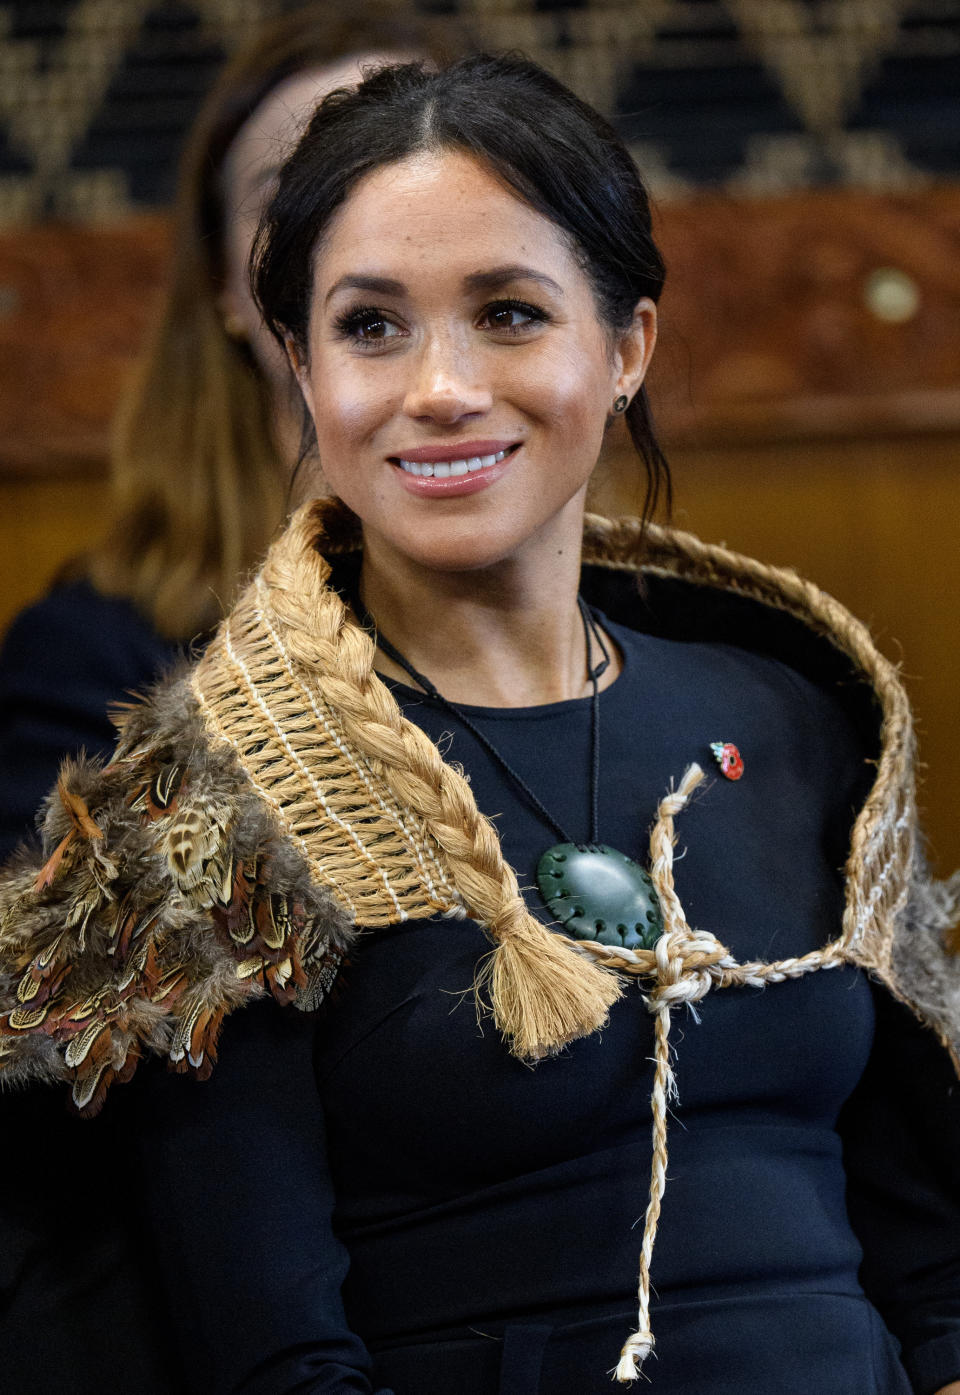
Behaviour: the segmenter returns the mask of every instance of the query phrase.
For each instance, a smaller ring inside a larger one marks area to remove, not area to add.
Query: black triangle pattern
[[[828,159],[784,89],[782,78],[742,33],[734,0],[664,0],[652,32],[640,15],[646,6],[638,5],[638,41],[631,62],[607,67],[618,74],[606,105],[624,136],[640,150],[652,152],[656,164],[689,188],[719,186],[742,179],[760,140],[809,142],[809,166],[817,182],[844,179],[844,162]],[[161,206],[171,199],[178,155],[186,132],[229,47],[216,30],[216,7],[186,0],[155,0],[123,51],[103,95],[78,136],[63,178],[104,170],[118,172],[133,207]],[[897,36],[866,74],[863,89],[840,135],[879,134],[892,150],[891,182],[905,170],[938,177],[960,176],[957,99],[960,88],[960,0],[904,0]],[[79,0],[0,0],[0,45],[27,45],[38,75],[53,67]],[[13,140],[0,108],[0,180],[29,177],[35,154]],[[521,8],[544,16],[605,9],[623,16],[623,0],[523,0]],[[829,42],[829,6],[801,0],[818,35]],[[420,9],[433,15],[456,14],[458,0],[420,0]],[[459,0],[481,34],[485,7]],[[556,24],[557,42],[571,42],[564,23]],[[762,188],[763,171],[753,173],[752,189]],[[284,0],[281,9],[296,9],[301,0]],[[516,0],[504,0],[504,10],[517,10]]]

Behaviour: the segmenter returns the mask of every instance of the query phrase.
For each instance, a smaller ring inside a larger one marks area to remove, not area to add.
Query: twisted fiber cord
[[[684,1003],[692,1007],[714,986],[745,984],[760,986],[838,965],[849,953],[839,941],[806,955],[765,964],[756,962],[740,965],[711,934],[690,929],[673,881],[674,821],[705,777],[701,767],[693,763],[686,771],[677,790],[671,790],[661,802],[650,836],[650,873],[662,907],[664,930],[653,949],[640,954],[611,950],[588,941],[588,948],[614,968],[650,976],[655,980],[644,996],[649,1011],[655,1015],[655,1069],[651,1100],[653,1145],[650,1188],[641,1249],[638,1282],[638,1325],[623,1345],[614,1377],[622,1384],[638,1379],[640,1367],[653,1348],[655,1339],[650,1324],[650,1268],[667,1176],[667,1110],[678,1095],[672,1067],[669,1039],[672,1007]]]
[[[850,658],[872,684],[882,706],[881,755],[873,788],[853,827],[846,868],[847,897],[840,940],[851,959],[875,971],[896,991],[892,962],[892,926],[908,895],[915,840],[914,737],[910,710],[896,667],[878,652],[867,628],[837,601],[789,569],[776,568],[702,541],[691,534],[650,525],[644,533],[634,519],[607,520],[597,515],[587,515],[583,559],[617,569],[636,570],[642,549],[643,570],[741,594],[798,617]]]
[[[681,955],[675,952],[689,937],[689,928],[673,882],[674,821],[704,777],[701,768],[693,763],[685,773],[680,786],[661,801],[650,837],[651,876],[661,904],[664,930],[653,951],[658,963],[658,982],[646,998],[648,1007],[655,1015],[655,1071],[651,1103],[653,1143],[650,1187],[641,1249],[638,1284],[638,1326],[623,1345],[615,1373],[618,1383],[630,1383],[639,1376],[641,1365],[654,1347],[649,1315],[650,1267],[666,1182],[668,1102],[676,1098],[677,1090],[671,1064],[669,1038],[673,997],[670,989],[687,988],[689,1002],[703,996],[710,987],[710,975],[705,965],[687,968]]]
[[[371,637],[351,620],[340,597],[326,585],[330,569],[315,546],[322,531],[324,505],[305,505],[269,554],[263,574],[269,605],[285,648],[293,660],[310,670],[321,700],[339,715],[346,743],[359,751],[401,804],[413,808],[446,855],[453,883],[470,915],[486,927],[496,947],[480,978],[489,985],[495,1022],[520,1057],[533,1060],[601,1027],[622,990],[617,978],[541,925],[526,909],[514,873],[503,858],[495,828],[479,813],[467,780],[444,762],[433,742],[403,716],[391,694],[373,671],[374,647]]]

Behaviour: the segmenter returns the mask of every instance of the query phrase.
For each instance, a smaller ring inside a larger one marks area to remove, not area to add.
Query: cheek
[[[604,354],[585,354],[579,345],[562,345],[542,363],[535,377],[528,384],[529,409],[537,415],[544,424],[569,434],[571,447],[582,443],[586,449],[601,438],[609,409],[609,381],[611,370]]]
[[[380,375],[369,373],[369,365],[338,362],[334,356],[320,352],[312,355],[310,373],[314,404],[313,414],[318,443],[322,451],[325,441],[329,447],[358,448],[368,442],[377,429],[391,414],[392,404],[389,386]]]

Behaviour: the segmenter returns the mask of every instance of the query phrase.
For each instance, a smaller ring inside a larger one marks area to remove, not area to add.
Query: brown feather
[[[73,965],[68,963],[62,966],[56,974],[37,976],[32,969],[21,979],[17,989],[18,1002],[31,1005],[36,1008],[54,998],[66,979],[72,971]]]
[[[57,784],[57,788],[62,804],[73,821],[78,832],[88,839],[101,840],[104,836],[103,831],[91,816],[86,801],[79,795],[69,789],[61,774]]]
[[[144,807],[151,820],[171,815],[176,811],[183,785],[185,770],[179,763],[168,763],[158,769],[147,786],[144,795]]]
[[[136,906],[135,892],[131,891],[124,898],[117,909],[112,936],[108,944],[108,952],[121,964],[125,963],[133,943],[151,930],[157,923],[160,913],[159,908],[152,906],[144,908]]]
[[[62,865],[68,851],[75,842],[77,836],[76,829],[71,829],[59,843],[38,874],[34,882],[34,892],[39,893],[53,884]]]
[[[257,878],[257,863],[255,858],[252,862],[237,858],[232,865],[233,869],[229,900],[226,904],[220,903],[212,907],[213,920],[218,928],[225,931],[231,941],[240,946],[248,945],[255,932],[255,927],[251,913],[250,904]]]

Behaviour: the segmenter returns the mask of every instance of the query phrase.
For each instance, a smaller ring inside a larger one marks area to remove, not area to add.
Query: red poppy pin
[[[720,767],[721,772],[727,779],[735,781],[740,779],[744,772],[744,763],[736,744],[719,742],[710,742],[710,749]]]

